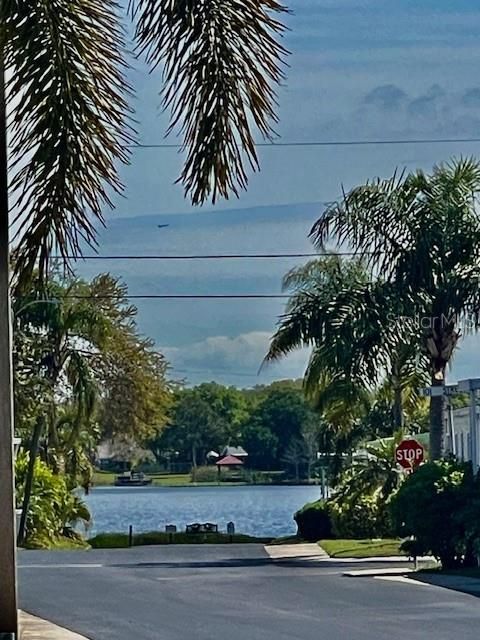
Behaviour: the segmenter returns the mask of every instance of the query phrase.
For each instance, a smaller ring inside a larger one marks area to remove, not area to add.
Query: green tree
[[[248,462],[249,466],[255,469],[266,470],[270,470],[278,467],[279,456],[278,455],[278,437],[267,426],[260,424],[247,422],[242,428],[242,433],[240,443],[248,453]]]
[[[300,480],[300,468],[306,461],[306,453],[304,439],[296,438],[292,438],[289,443],[284,452],[282,460],[287,464],[287,468],[292,468],[293,466],[295,480],[298,484]]]
[[[165,378],[166,363],[162,356],[154,351],[152,343],[139,335],[135,323],[136,308],[127,303],[126,287],[109,275],[95,277],[90,283],[77,278],[50,280],[46,288],[34,281],[27,293],[14,304],[15,320],[14,347],[17,414],[22,416],[20,421],[30,453],[19,539],[23,537],[23,527],[26,523],[36,458],[39,444],[44,458],[55,471],[66,474],[68,487],[73,488],[80,484],[88,489],[91,478],[95,447],[102,435],[117,436],[133,436],[139,441],[163,428],[172,396]],[[34,406],[26,396],[33,391],[37,392]]]
[[[374,285],[367,288],[366,310],[362,307],[358,310],[374,329],[360,336],[360,341],[366,343],[365,336],[373,337],[367,353],[363,351],[363,364],[380,369],[385,362],[392,363],[398,350],[398,335],[405,335],[416,345],[417,355],[425,354],[432,386],[439,386],[445,383],[445,372],[460,338],[462,324],[467,332],[477,330],[480,304],[480,272],[478,261],[480,246],[480,219],[477,212],[476,201],[480,185],[480,164],[473,159],[460,159],[434,168],[430,175],[420,171],[405,175],[395,175],[389,180],[376,179],[348,192],[342,201],[331,206],[313,228],[312,237],[320,249],[333,239],[341,245],[348,244],[355,254],[367,264],[371,275],[382,274],[382,288]],[[430,455],[437,460],[444,452],[445,398],[437,395],[430,400]]]
[[[212,407],[208,400],[197,387],[193,389],[183,389],[177,395],[177,399],[172,412],[171,423],[166,431],[164,440],[167,448],[174,448],[178,449],[188,456],[192,464],[192,479],[195,483],[195,474],[199,461],[203,462],[205,456],[209,449],[218,449],[222,442],[224,435],[220,424],[216,421],[216,417]]]
[[[426,362],[417,354],[415,341],[405,338],[405,330],[397,331],[391,341],[391,349],[388,359],[379,345],[384,345],[388,319],[398,305],[398,297],[389,284],[369,274],[364,259],[346,260],[339,256],[318,258],[288,273],[284,279],[284,289],[291,293],[286,311],[272,340],[266,361],[275,360],[302,346],[311,347],[312,351],[304,380],[305,389],[319,410],[330,412],[329,422],[339,428],[357,419],[359,411],[369,404],[371,394],[380,382],[381,375],[385,376],[384,389],[391,392],[392,412],[395,428],[402,428],[407,404],[410,409],[417,396],[416,389],[425,379]],[[383,304],[378,309],[375,301]]]
[[[249,429],[258,429],[266,441],[268,431],[273,435],[272,444],[276,441],[275,454],[275,464],[277,468],[282,466],[286,452],[292,440],[302,441],[302,429],[312,418],[312,410],[306,401],[300,387],[289,384],[282,385],[272,385],[263,400],[252,410],[248,420]],[[254,453],[249,449],[249,454]]]

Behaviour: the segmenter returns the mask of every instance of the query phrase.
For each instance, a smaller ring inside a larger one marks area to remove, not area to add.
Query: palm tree
[[[480,164],[473,159],[460,159],[434,168],[430,175],[420,171],[405,175],[395,175],[387,180],[376,179],[351,190],[341,201],[332,205],[313,227],[312,236],[317,248],[322,249],[333,239],[342,246],[349,246],[357,258],[364,261],[373,280],[381,274],[383,284],[368,301],[368,307],[360,310],[366,321],[375,324],[361,340],[373,338],[371,363],[377,362],[377,369],[398,352],[398,335],[416,345],[418,357],[427,357],[429,374],[432,386],[442,386],[445,381],[445,372],[463,332],[476,331],[479,323],[480,295],[480,219],[476,210],[477,196],[480,189]],[[430,455],[432,459],[440,458],[444,452],[445,398],[438,396],[430,399]]]
[[[393,437],[380,439],[366,444],[349,466],[344,472],[339,485],[338,492],[340,499],[345,496],[352,500],[363,495],[377,493],[384,503],[397,489],[404,474],[395,462],[395,448],[403,438],[403,432],[395,432]]]
[[[412,340],[407,340],[404,331],[389,335],[388,319],[400,310],[398,298],[390,284],[379,278],[373,279],[367,270],[365,262],[357,259],[347,260],[339,256],[329,256],[316,259],[288,273],[284,279],[284,289],[292,293],[272,341],[266,360],[275,360],[302,346],[311,347],[312,351],[304,380],[306,394],[312,397],[318,410],[327,413],[327,420],[337,432],[354,423],[361,413],[368,412],[372,399],[372,393],[381,383],[393,389],[395,422],[396,429],[403,427],[404,401],[411,393],[412,385],[424,379],[425,364],[422,358],[417,358]],[[391,349],[388,353],[383,346],[388,339]]]
[[[9,301],[9,195],[18,230],[16,273],[21,286],[37,265],[44,276],[52,249],[56,249],[64,258],[81,252],[83,242],[94,242],[94,221],[103,221],[103,208],[112,206],[111,194],[122,189],[116,165],[128,161],[127,145],[134,143],[128,100],[132,91],[124,75],[128,65],[123,23],[117,0],[24,0],[4,0],[0,1],[0,316],[0,469],[6,480],[0,484],[0,511],[5,514],[13,513],[12,453],[11,448],[13,429],[12,411]],[[138,54],[144,54],[152,67],[161,64],[164,69],[163,105],[172,111],[170,130],[177,129],[182,134],[186,160],[180,179],[194,203],[235,193],[247,184],[247,167],[258,168],[251,124],[255,124],[263,136],[271,137],[275,113],[275,85],[282,79],[282,58],[286,52],[278,40],[284,28],[276,17],[286,10],[277,0],[129,0],[129,12],[134,21]],[[13,531],[12,519],[6,515],[0,523],[0,571],[5,574],[7,585],[0,593],[0,608],[3,613],[0,632],[17,634]],[[9,110],[10,177],[7,168],[7,102]],[[5,91],[5,71],[9,79]]]

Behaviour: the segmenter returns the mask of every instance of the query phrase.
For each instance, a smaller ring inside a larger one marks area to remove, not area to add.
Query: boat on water
[[[124,472],[116,477],[114,484],[116,486],[124,486],[131,487],[146,486],[152,484],[152,478],[147,477],[144,473],[140,472]]]

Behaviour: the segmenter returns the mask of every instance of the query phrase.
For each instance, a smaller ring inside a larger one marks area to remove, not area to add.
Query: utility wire
[[[262,142],[254,143],[256,147],[266,148],[285,147],[318,147],[351,146],[398,145],[454,144],[455,143],[480,143],[480,138],[476,137],[468,138],[443,138],[429,139],[425,138],[409,139],[367,140],[349,140],[343,141],[339,140],[327,141],[310,141]],[[165,143],[149,144],[138,143],[125,146],[128,148],[135,149],[152,149],[156,148],[165,149],[183,149],[185,145],[179,144]]]
[[[59,299],[95,300],[96,301],[106,300],[137,299],[166,299],[189,300],[203,299],[210,300],[239,299],[289,299],[291,296],[284,294],[146,294],[92,295],[82,295],[68,294],[57,299],[43,299],[38,302],[57,304]]]
[[[269,259],[292,258],[300,258],[315,257],[320,258],[326,256],[348,256],[352,257],[358,255],[357,253],[341,251],[338,252],[331,251],[320,253],[293,253],[249,254],[216,254],[168,255],[93,255],[83,256],[79,254],[75,254],[66,256],[67,259],[76,260],[217,260],[240,259]],[[51,260],[63,260],[62,256],[53,256]]]

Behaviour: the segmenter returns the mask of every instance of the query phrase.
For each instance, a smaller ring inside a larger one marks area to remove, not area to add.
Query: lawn
[[[188,472],[187,474],[152,474],[153,486],[179,487],[192,485],[191,476]],[[115,479],[118,474],[110,472],[100,471],[95,471],[93,477],[93,486],[113,486]],[[197,483],[197,486],[216,486],[219,484],[216,482],[207,482]],[[234,486],[240,484],[246,484],[243,482],[226,482],[221,484],[221,486]]]
[[[191,484],[191,479],[190,474],[154,474],[151,476],[153,479],[153,484],[156,486],[183,486]],[[112,472],[100,471],[95,471],[93,477],[93,486],[110,486],[114,484],[117,474]]]
[[[178,544],[218,544],[241,543],[260,543],[264,544],[270,542],[270,538],[259,538],[242,534],[235,534],[231,535],[221,532],[217,533],[199,534],[189,534],[181,532],[170,535],[164,532],[158,531],[152,532],[140,533],[133,536],[133,546],[157,545]],[[88,540],[88,544],[93,548],[125,548],[129,546],[129,535],[122,533],[102,533]]]
[[[375,556],[389,556],[406,555],[399,548],[401,541],[397,539],[382,539],[376,540],[366,539],[362,540],[344,539],[339,539],[335,540],[322,540],[318,543],[325,551],[330,556],[336,558],[365,558]]]
[[[102,486],[113,485],[115,478],[117,474],[111,472],[101,471],[95,471],[93,474],[93,486]]]

